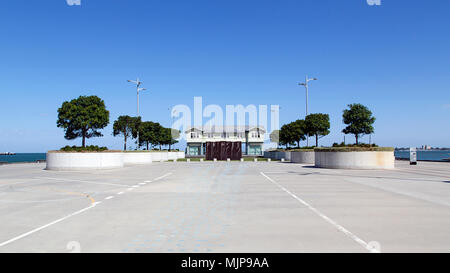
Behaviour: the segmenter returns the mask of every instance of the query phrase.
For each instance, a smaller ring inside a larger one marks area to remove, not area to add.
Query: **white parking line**
[[[43,226],[37,228],[18,236],[4,242],[0,243],[0,247],[5,246],[15,241],[19,240],[39,231],[58,223],[67,219],[73,216],[80,214],[93,208],[100,204],[102,202],[96,202],[91,204],[91,206],[85,208],[70,214]],[[134,186],[130,187],[129,185],[114,184],[106,183],[101,183],[89,181],[76,180],[68,179],[53,178],[45,177],[39,177],[39,179],[47,179],[63,181],[68,181],[86,183],[97,184],[117,186],[123,186],[127,187],[127,191],[131,191],[135,188],[139,188],[139,186]],[[154,181],[160,180],[172,174],[173,173],[169,173],[155,179]],[[109,200],[115,197],[113,196],[109,196],[104,199]],[[117,194],[122,194],[125,192],[120,192]]]
[[[342,232],[346,235],[371,252],[376,253],[381,252],[374,248],[369,244],[352,233],[336,222],[325,215],[305,201],[293,193],[288,190],[272,179],[262,172],[260,172],[260,174],[284,191],[300,202],[302,204],[312,211],[320,217],[332,225],[337,229]]]
[[[41,230],[51,226],[62,221],[67,219],[71,217],[82,213],[93,208],[99,204],[101,203],[99,202],[95,202],[90,206],[70,214],[64,217],[54,221],[50,223],[35,229],[23,234],[13,238],[0,244],[0,248],[11,243],[18,240],[28,236]]]
[[[172,175],[172,173],[168,173],[164,175],[153,180],[156,181],[163,179],[168,176]]]
[[[124,192],[121,192],[117,193],[117,195],[121,195],[125,193]]]
[[[139,185],[146,185],[146,183],[139,183]]]
[[[83,183],[96,184],[103,185],[114,186],[118,186],[123,187],[121,186],[128,187],[129,187],[129,185],[119,184],[108,183],[100,182],[86,181],[82,180],[66,179],[59,178],[43,177],[35,177],[38,179],[46,179],[60,181],[76,182]]]

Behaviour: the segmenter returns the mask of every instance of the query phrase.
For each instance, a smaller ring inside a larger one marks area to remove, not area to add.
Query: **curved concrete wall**
[[[124,164],[147,164],[152,163],[152,157],[151,152],[124,152],[123,155]]]
[[[173,160],[178,159],[178,154],[175,152],[168,152],[168,160]]]
[[[96,153],[47,153],[46,164],[46,170],[74,170],[97,169],[106,169],[119,168],[124,166],[124,160],[123,153],[119,152],[113,152],[103,153],[100,152]]]
[[[294,163],[309,164],[315,164],[315,152],[313,151],[298,151],[294,152],[290,152],[290,161]]]
[[[151,152],[152,161],[154,162],[158,162],[162,160],[161,159],[162,157],[160,152]]]
[[[395,159],[393,151],[383,152],[385,151],[351,152],[319,152],[315,151],[315,166],[320,168],[341,169],[395,169]]]
[[[177,154],[177,159],[184,159],[185,157],[185,152],[176,152]]]
[[[161,156],[161,161],[168,161],[169,159],[169,153],[167,152],[160,152]]]

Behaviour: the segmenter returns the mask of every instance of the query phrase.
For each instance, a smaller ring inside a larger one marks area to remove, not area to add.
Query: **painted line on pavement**
[[[91,209],[95,207],[102,202],[95,202],[90,206],[70,214],[64,217],[54,221],[50,223],[32,230],[28,232],[13,238],[7,241],[0,243],[0,247],[6,246],[7,245],[11,243],[26,237],[39,231],[58,223],[67,219],[71,217],[75,216]]]
[[[329,223],[337,229],[342,232],[349,237],[362,246],[367,250],[374,253],[379,253],[379,251],[373,248],[371,248],[371,245],[366,242],[358,237],[348,230],[330,218],[325,215],[305,201],[296,195],[285,188],[262,172],[259,173],[263,176],[268,180],[290,195],[317,215]]]
[[[114,196],[109,196],[105,198],[105,200],[109,200],[114,198]]]

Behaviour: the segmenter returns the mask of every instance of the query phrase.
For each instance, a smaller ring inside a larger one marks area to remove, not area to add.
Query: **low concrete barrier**
[[[176,152],[177,154],[177,158],[179,159],[183,159],[187,156],[185,156],[185,152]]]
[[[46,162],[46,170],[75,170],[98,169],[107,169],[120,168],[124,166],[124,158],[122,152],[94,152],[90,153],[88,152],[84,153],[70,152],[48,152]]]
[[[148,164],[152,163],[152,157],[151,152],[146,152],[138,151],[134,152],[130,151],[128,152],[124,152],[123,155],[124,164],[126,165],[141,164]]]
[[[155,162],[160,162],[162,159],[162,153],[158,152],[151,152],[152,161]]]
[[[168,152],[168,160],[173,160],[178,159],[178,154],[175,152]]]
[[[315,164],[315,153],[312,149],[311,151],[307,150],[309,151],[294,151],[290,152],[290,160],[292,163],[311,164]]]
[[[394,151],[350,151],[346,152],[330,151],[322,151],[315,149],[315,166],[320,168],[341,169],[395,169],[395,162]]]
[[[264,157],[266,158],[270,158],[273,160],[280,160],[284,158],[286,161],[290,161],[291,159],[291,152],[289,151],[267,151],[269,152],[264,152]]]

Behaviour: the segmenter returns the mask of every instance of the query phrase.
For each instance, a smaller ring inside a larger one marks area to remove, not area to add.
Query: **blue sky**
[[[446,0],[383,0],[381,6],[368,6],[365,0],[176,0],[82,0],[82,6],[68,6],[65,0],[38,1],[14,0],[3,3],[0,12],[0,151],[42,152],[68,145],[79,145],[82,140],[66,141],[62,129],[56,127],[57,109],[64,101],[83,95],[97,95],[104,99],[111,114],[111,123],[120,115],[136,113],[135,91],[125,80],[140,77],[150,91],[141,96],[141,114],[145,120],[157,121],[169,127],[171,121],[169,107],[178,104],[193,105],[193,96],[203,96],[203,104],[264,104],[281,106],[280,118],[282,124],[304,117],[304,89],[296,85],[307,75],[320,78],[310,86],[310,112],[329,113],[331,118],[331,134],[320,141],[323,146],[343,141],[342,110],[350,103],[358,102],[367,105],[377,118],[372,141],[385,146],[450,146],[450,51],[449,18],[450,2]],[[121,149],[123,139],[112,137],[111,125],[102,131],[106,137],[88,140],[88,144],[105,145],[112,149]]]

